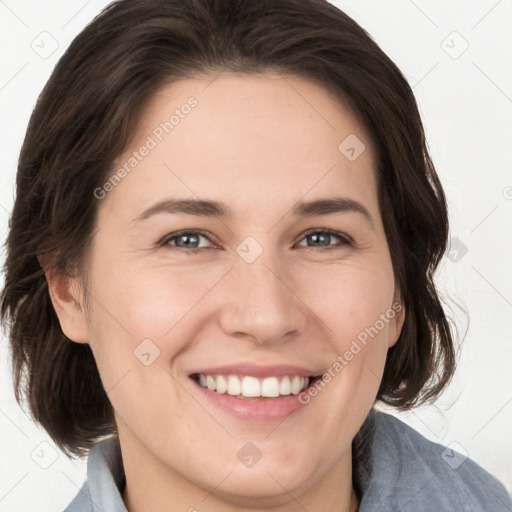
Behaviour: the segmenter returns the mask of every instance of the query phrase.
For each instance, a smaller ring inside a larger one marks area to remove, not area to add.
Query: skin
[[[294,364],[325,373],[366,327],[373,325],[399,298],[379,209],[373,148],[357,120],[341,102],[319,86],[301,78],[274,74],[238,75],[225,72],[218,77],[204,76],[177,82],[155,94],[143,115],[136,136],[116,165],[121,165],[171,113],[193,95],[199,103],[98,205],[98,220],[87,267],[89,307],[78,308],[82,292],[79,281],[48,273],[50,293],[64,333],[75,342],[91,344],[102,380],[115,411],[127,480],[123,498],[129,512],[203,510],[213,511],[268,510],[286,512],[302,508],[317,511],[355,511],[359,502],[352,486],[351,443],[373,404],[382,377],[387,351],[397,340],[403,324],[404,308],[299,412],[278,423],[241,420],[215,407],[187,375],[195,369],[250,360],[262,364]],[[211,199],[228,204],[234,215],[230,219],[206,218],[191,215],[163,213],[137,223],[133,219],[156,202],[168,198]],[[306,218],[290,215],[296,201],[328,198],[337,195],[358,201],[372,214],[373,227],[361,213],[350,211]],[[185,255],[183,239],[159,245],[165,236],[184,229],[201,229],[211,237],[194,239],[191,245],[216,249]],[[303,233],[313,228],[337,230],[353,238],[355,245],[347,245],[335,236],[326,239],[331,251]],[[355,161],[349,161],[337,148],[349,134],[355,134],[367,147]],[[235,250],[248,235],[254,238],[264,251],[253,263],[246,262]],[[133,355],[137,346],[148,337],[161,353],[148,367]],[[263,455],[251,469],[240,462],[236,452],[250,440]]]

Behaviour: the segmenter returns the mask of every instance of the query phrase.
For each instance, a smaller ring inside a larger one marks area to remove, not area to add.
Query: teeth
[[[282,380],[280,384],[280,394],[283,395],[287,395],[291,394],[291,385],[289,377],[285,376]]]
[[[224,393],[226,392],[228,388],[228,384],[226,380],[223,376],[217,376],[216,381],[216,391],[219,393]]]
[[[292,394],[296,395],[309,385],[309,377],[289,376],[282,377],[280,381],[278,377],[267,377],[261,380],[252,376],[245,376],[241,379],[234,375],[225,376],[221,375],[207,375],[199,374],[198,383],[203,387],[221,394],[226,393],[233,396],[254,397],[264,397],[273,398]]]
[[[245,376],[242,381],[242,395],[246,397],[257,397],[261,396],[261,386],[258,378]]]
[[[235,376],[229,376],[228,378],[228,382],[227,393],[230,395],[236,395],[234,396],[241,394],[242,387],[241,386],[240,380]]]
[[[295,376],[292,381],[291,384],[291,390],[294,395],[296,395],[301,391],[303,384],[303,380],[299,377]]]
[[[279,396],[280,392],[280,385],[277,377],[269,377],[262,380],[261,386],[261,396],[266,397],[275,397]]]
[[[216,390],[216,383],[215,379],[211,376],[209,375],[207,376],[206,377],[206,382],[208,389],[212,390]]]

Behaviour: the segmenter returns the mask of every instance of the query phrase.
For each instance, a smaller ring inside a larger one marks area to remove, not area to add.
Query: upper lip
[[[321,372],[306,368],[301,366],[291,365],[258,365],[253,363],[241,362],[241,363],[205,368],[199,369],[189,374],[192,375],[202,374],[207,375],[242,375],[258,377],[278,376],[293,376],[310,377],[319,375]]]

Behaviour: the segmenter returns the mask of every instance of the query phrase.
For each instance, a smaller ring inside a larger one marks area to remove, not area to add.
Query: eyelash
[[[349,236],[337,231],[326,229],[312,229],[303,234],[301,239],[298,241],[301,241],[308,236],[314,234],[329,234],[337,237],[342,241],[341,245],[337,245],[322,247],[303,247],[307,249],[319,249],[323,251],[327,251],[341,248],[347,246],[353,246],[354,242]],[[159,242],[159,246],[165,247],[169,245],[169,242],[180,237],[180,236],[193,234],[196,235],[200,235],[207,239],[211,243],[213,243],[209,236],[204,232],[200,230],[186,230],[173,233],[167,236]],[[218,249],[207,247],[201,247],[190,249],[174,246],[170,246],[181,251],[188,255],[196,254],[200,251],[213,251]]]

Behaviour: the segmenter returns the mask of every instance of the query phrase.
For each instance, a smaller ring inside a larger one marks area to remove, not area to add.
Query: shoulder
[[[121,495],[124,484],[124,472],[118,438],[108,438],[95,445],[90,452],[87,461],[87,478],[82,487],[64,512],[95,512],[99,510],[113,512],[127,512]]]
[[[389,414],[372,410],[368,418],[373,430],[371,445],[365,464],[357,468],[363,487],[363,503],[379,505],[378,511],[390,510],[413,511],[417,512],[425,510],[453,510],[473,512],[508,512],[512,511],[512,503],[506,489],[498,480],[469,458],[447,447],[429,440],[399,419]],[[370,506],[366,508],[362,505],[361,512],[373,510]]]
[[[94,508],[92,503],[88,481],[86,480],[82,486],[78,493],[72,501],[66,508],[63,512],[93,512]]]

